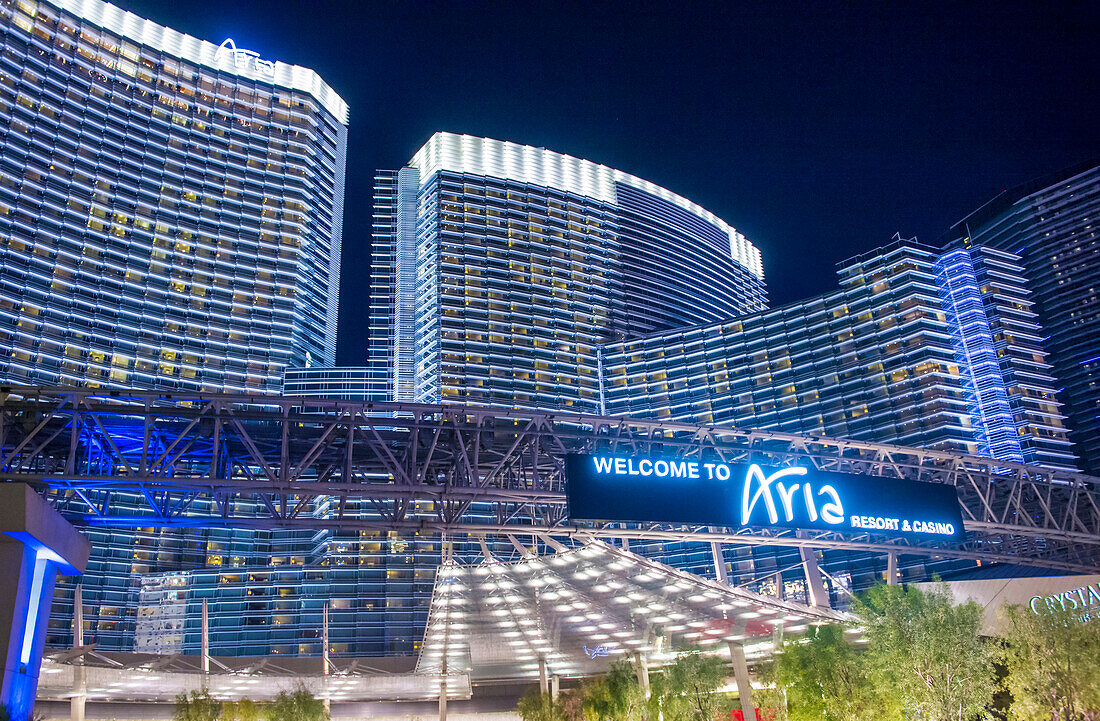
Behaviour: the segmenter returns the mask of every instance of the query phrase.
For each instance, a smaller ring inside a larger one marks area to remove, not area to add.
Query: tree
[[[324,707],[324,702],[316,698],[307,690],[302,687],[292,693],[280,692],[271,703],[265,707],[263,714],[267,721],[329,721],[329,711]]]
[[[725,699],[718,691],[728,674],[727,664],[717,657],[692,652],[680,656],[660,673],[652,676],[651,711],[649,717],[653,719],[661,717],[666,721],[713,721],[719,712],[726,706]]]
[[[1006,606],[1002,610],[1006,625],[1001,657],[1006,673],[1004,684],[1013,698],[1009,713],[1010,721],[1029,719],[1050,719],[1054,721],[1094,721],[1100,718],[1100,620],[1083,618],[1081,610],[1043,607],[1039,614],[1026,607]]]
[[[221,703],[220,721],[261,721],[262,717],[262,713],[260,708],[254,701],[247,699],[242,699],[236,702],[226,701]]]
[[[778,693],[761,694],[760,706],[776,708],[781,717],[796,721],[857,721],[861,719],[883,720],[897,718],[896,708],[892,708],[885,689],[877,687],[872,680],[867,658],[849,641],[843,626],[829,625],[809,628],[804,638],[789,639],[764,672],[763,679],[774,685]],[[782,702],[787,701],[785,712]]]
[[[180,694],[176,696],[173,717],[174,721],[219,721],[222,703],[213,698],[205,689],[201,691],[193,691],[189,694]]]
[[[521,698],[517,705],[516,711],[523,721],[561,721],[561,715],[556,713],[555,704],[550,694],[542,692],[538,689],[532,689]]]
[[[882,688],[893,688],[904,714],[927,721],[966,721],[989,718],[988,710],[996,685],[993,666],[994,649],[979,638],[982,616],[982,608],[972,601],[955,606],[945,584],[927,594],[919,589],[879,584],[864,594],[855,605],[865,629],[872,680]]]
[[[647,698],[637,679],[635,667],[630,661],[621,660],[612,664],[604,677],[588,684],[584,691],[584,712],[586,717],[600,721],[644,721],[647,716]]]
[[[521,699],[516,712],[526,721],[603,721],[599,719],[590,720],[586,714],[586,704],[587,694],[596,682],[588,681],[582,686],[575,689],[561,691],[555,700],[548,694],[532,690]]]

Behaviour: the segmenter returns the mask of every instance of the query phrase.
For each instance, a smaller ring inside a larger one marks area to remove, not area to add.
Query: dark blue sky
[[[622,169],[681,193],[729,221],[761,249],[772,303],[780,304],[833,288],[835,262],[888,241],[895,232],[934,242],[951,224],[1002,190],[1099,154],[1100,2],[988,2],[984,3],[800,2],[780,3],[404,2],[249,0],[115,0],[124,8],[217,44],[227,37],[265,57],[312,67],[351,105],[339,361],[359,365],[365,357],[372,170],[399,167],[435,130],[469,133],[546,147]]]

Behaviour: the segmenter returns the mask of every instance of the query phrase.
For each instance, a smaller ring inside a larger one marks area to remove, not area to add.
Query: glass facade
[[[947,253],[906,240],[846,261],[839,269],[841,290],[758,314],[606,344],[601,351],[607,414],[649,416],[705,423],[718,423],[972,453],[1063,468],[1074,468],[1074,460],[1038,330],[1016,256],[1001,252]]]
[[[1050,357],[1053,373],[1059,382],[1059,394],[1069,422],[1070,433],[1083,470],[1100,476],[1100,240],[1097,233],[1097,220],[1100,215],[1100,166],[1090,163],[1006,192],[953,227],[959,239],[953,245],[966,248],[996,248],[1019,256]]]
[[[767,307],[758,251],[725,222],[679,196],[625,173],[550,151],[492,140],[440,133],[431,138],[404,170],[377,174],[370,367],[391,376],[381,383],[392,390],[385,397],[401,400],[494,404],[600,412],[599,346],[607,340],[738,315]]]
[[[728,223],[675,193],[617,170],[539,148],[439,132],[400,170],[376,173],[368,367],[334,368],[347,107],[312,71],[190,38],[95,0],[0,0],[0,380],[20,383],[175,388],[494,405],[673,418],[958,450],[1060,467],[1075,465],[1043,340],[1046,333],[1083,452],[1096,437],[1096,314],[1095,170],[1028,196],[945,251],[902,241],[842,263],[838,291],[769,311],[759,252]],[[443,539],[373,531],[89,529],[94,550],[83,584],[86,642],[105,650],[195,654],[200,647],[200,608],[208,602],[214,655],[320,655],[322,606],[329,603],[330,651],[337,656],[411,655],[418,652]],[[731,546],[718,549],[731,581],[768,593],[806,599],[802,561],[794,548]],[[834,602],[882,577],[886,559],[869,553],[830,551],[820,555]],[[694,542],[644,542],[631,549],[700,575],[715,576],[713,548]],[[74,584],[59,582],[47,643],[70,645]],[[921,580],[960,563],[905,556],[903,579]],[[466,561],[511,542],[456,538],[448,552]],[[80,508],[79,497],[58,497],[62,510]],[[412,514],[435,514],[431,502],[419,502]],[[492,518],[474,502],[467,516]],[[316,516],[336,513],[322,501]]]
[[[347,108],[313,72],[191,38],[97,1],[20,0],[0,3],[0,117],[0,379],[17,383],[279,392],[283,368],[334,362]]]
[[[347,106],[312,70],[263,59],[226,41],[221,47],[176,32],[97,0],[0,0],[0,379],[6,383],[278,393],[286,367],[334,363],[347,117]],[[129,530],[81,529],[94,545],[83,587],[86,641],[104,650],[195,650],[194,599],[210,596],[215,627],[242,631],[234,638],[221,632],[218,652],[287,652],[284,633],[253,644],[257,629],[266,632],[288,603],[278,570],[293,569],[305,584],[313,579],[301,570],[325,554],[329,537],[309,531]],[[73,582],[59,581],[47,641],[51,646],[71,644]],[[326,580],[342,589],[334,567]],[[359,622],[344,617],[345,636]],[[63,510],[77,500],[57,498]]]

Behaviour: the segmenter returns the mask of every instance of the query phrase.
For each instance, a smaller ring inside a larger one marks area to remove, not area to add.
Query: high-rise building
[[[681,196],[624,172],[552,151],[483,138],[437,133],[416,153],[405,169],[377,174],[371,298],[371,367],[388,396],[399,400],[440,401],[600,412],[598,346],[608,340],[719,320],[767,307],[759,251],[729,224]]]
[[[220,46],[167,29],[99,0],[19,0],[0,3],[0,320],[0,380],[18,383],[278,392],[284,367],[334,363],[347,112],[346,103],[310,69],[263,59],[227,40]]]
[[[1072,469],[1074,460],[1035,319],[1016,255],[989,249],[941,251],[910,241],[898,241],[887,247],[862,254],[840,265],[840,290],[760,313],[608,343],[601,348],[605,408],[608,414],[658,417],[933,448]]]
[[[0,379],[6,383],[279,392],[284,368],[334,362],[347,118],[347,104],[311,70],[262,58],[228,40],[218,46],[166,28],[98,0],[0,1],[0,362]],[[190,569],[271,568],[273,558],[293,569],[326,548],[313,532],[221,530],[123,531],[83,528],[95,548],[83,581],[89,639],[104,649],[175,648],[183,644],[185,602],[196,597]],[[72,582],[60,581],[47,642],[66,643],[71,636]],[[246,625],[252,609],[231,594],[223,594],[213,606]],[[267,637],[252,648],[269,652],[275,643]]]
[[[1059,397],[1064,405],[1070,431],[1083,471],[1100,475],[1100,239],[1097,228],[1100,217],[1100,167],[1094,161],[1005,192],[952,227],[955,247],[996,248],[1019,255],[1050,358],[1054,376],[1059,382]]]
[[[376,175],[371,355],[367,370],[316,369],[287,374],[287,392],[412,401],[491,404],[721,423],[976,453],[1004,460],[1073,468],[1075,463],[1019,256],[991,248],[945,252],[902,239],[841,264],[839,291],[767,311],[758,252],[724,222],[680,197],[623,173],[551,151],[439,132],[401,169]]]

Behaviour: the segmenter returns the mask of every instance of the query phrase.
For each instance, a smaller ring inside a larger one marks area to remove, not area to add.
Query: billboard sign
[[[728,464],[717,460],[607,454],[570,454],[566,459],[568,517],[572,519],[623,522],[664,522],[734,527],[772,527],[827,530],[856,533],[871,532],[880,535],[948,539],[962,539],[963,525],[957,494],[953,486],[865,475],[822,471],[806,466],[768,467],[753,463]]]

